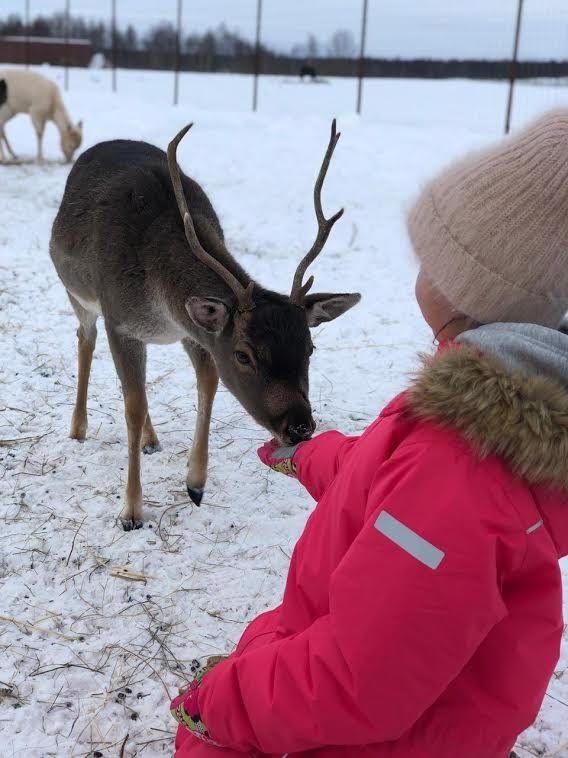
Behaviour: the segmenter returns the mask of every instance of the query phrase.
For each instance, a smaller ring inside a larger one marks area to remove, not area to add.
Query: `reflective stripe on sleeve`
[[[379,515],[375,523],[375,528],[382,534],[393,542],[410,555],[431,569],[437,569],[446,554],[430,543],[386,511],[382,511]]]
[[[536,523],[532,526],[530,527],[526,530],[526,534],[531,534],[541,527],[542,525],[543,527],[543,520],[541,519]]]

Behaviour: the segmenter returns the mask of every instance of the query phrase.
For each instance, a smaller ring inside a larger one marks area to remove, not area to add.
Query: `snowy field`
[[[291,550],[314,504],[295,482],[261,467],[254,450],[266,437],[225,390],[218,394],[214,411],[209,486],[200,510],[189,504],[184,485],[185,460],[195,420],[195,379],[181,345],[150,347],[148,392],[152,417],[164,450],[142,460],[147,526],[127,534],[115,525],[124,489],[127,448],[120,391],[102,326],[90,380],[88,441],[81,445],[67,438],[75,391],[76,321],[47,254],[50,230],[69,168],[60,164],[56,130],[49,126],[46,141],[47,165],[0,166],[0,308],[2,344],[0,375],[0,756],[35,758],[78,756],[170,756],[174,729],[167,701],[186,680],[192,658],[231,651],[247,620],[279,602]],[[259,114],[250,114],[250,77],[183,75],[180,107],[171,107],[172,75],[147,72],[118,72],[119,93],[111,95],[109,72],[72,70],[66,101],[73,118],[85,120],[85,147],[113,137],[143,138],[163,147],[186,121],[197,123],[180,148],[180,165],[203,184],[222,219],[230,249],[255,278],[266,286],[288,292],[296,262],[313,240],[312,186],[329,134],[329,117],[336,114],[342,134],[326,186],[324,205],[330,212],[345,204],[346,211],[314,269],[318,290],[362,291],[360,306],[316,332],[311,394],[320,429],[361,432],[393,394],[404,387],[418,351],[433,348],[412,296],[415,269],[404,230],[404,210],[423,179],[450,159],[501,134],[506,92],[501,83],[376,81],[365,84],[365,117],[353,116],[355,82],[344,80],[314,86],[276,78],[261,80]],[[568,638],[538,721],[519,741],[519,755],[568,756]],[[568,102],[568,88],[524,84],[516,92],[515,126],[551,105]],[[35,155],[35,138],[28,118],[20,115],[6,126],[13,148],[26,159]],[[62,82],[62,72],[52,69],[46,73]]]

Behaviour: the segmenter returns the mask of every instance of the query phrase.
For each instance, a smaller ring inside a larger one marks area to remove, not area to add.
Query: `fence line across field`
[[[359,7],[353,3],[353,10],[360,18],[359,56],[353,59],[317,59],[329,76],[347,74],[357,80],[355,96],[355,111],[361,115],[363,108],[363,89],[365,79],[371,76],[420,76],[419,72],[428,71],[428,76],[435,78],[459,76],[459,61],[449,62],[417,60],[388,60],[368,59],[366,53],[366,43],[370,0],[361,0]],[[512,28],[513,51],[510,61],[469,61],[477,66],[477,75],[481,78],[504,77],[503,72],[507,67],[509,84],[504,126],[505,134],[509,131],[511,120],[515,84],[520,75],[529,76],[532,70],[534,76],[557,75],[568,75],[568,64],[558,64],[553,71],[550,65],[518,64],[518,53],[521,30],[524,0],[516,0],[517,11]],[[265,0],[250,0],[251,14],[256,13],[256,30],[253,51],[251,56],[225,56],[225,63],[232,63],[232,71],[252,74],[252,110],[257,111],[259,107],[259,78],[262,74],[291,73],[293,63],[297,69],[299,61],[288,57],[274,55],[270,61],[263,60],[262,33],[263,5]],[[176,0],[175,48],[171,64],[173,79],[173,104],[177,105],[179,101],[179,74],[183,71],[202,71],[207,65],[195,55],[182,54],[182,42],[184,5],[191,9],[191,0]],[[104,49],[104,54],[110,57],[112,92],[118,90],[117,71],[119,67],[137,67],[138,51],[129,51],[127,56],[117,47],[117,13],[120,0],[110,0],[109,4],[111,37],[110,50]],[[64,44],[64,86],[67,91],[69,87],[70,50],[81,41],[72,40],[69,33],[72,10],[72,0],[62,0],[62,10],[65,22]],[[30,0],[22,0],[25,29],[24,39],[26,68],[31,64],[31,33]],[[165,53],[162,57],[161,63],[171,55]],[[376,1],[376,11],[380,11],[380,4]],[[160,61],[160,55],[152,57]],[[220,62],[224,56],[218,56]]]

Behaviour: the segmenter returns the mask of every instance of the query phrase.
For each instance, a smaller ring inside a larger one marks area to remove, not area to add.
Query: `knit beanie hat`
[[[568,109],[559,109],[548,113],[522,130],[491,147],[472,154],[450,166],[424,188],[411,209],[407,221],[411,241],[426,276],[457,310],[482,323],[502,321],[533,323],[556,328],[568,308]]]

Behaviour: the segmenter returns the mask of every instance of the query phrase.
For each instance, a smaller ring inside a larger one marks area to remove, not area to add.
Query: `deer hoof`
[[[158,442],[150,443],[146,444],[141,448],[143,453],[149,455],[153,454],[153,453],[162,451],[162,445]]]
[[[121,518],[120,521],[124,531],[130,531],[139,529],[143,527],[143,521],[139,519],[129,519]]]
[[[200,506],[203,496],[204,492],[203,488],[194,488],[187,484],[187,491],[189,496],[192,501],[196,506]]]
[[[87,429],[87,424],[86,420],[76,419],[78,420],[73,419],[69,435],[70,438],[81,442],[85,441],[86,437]]]

